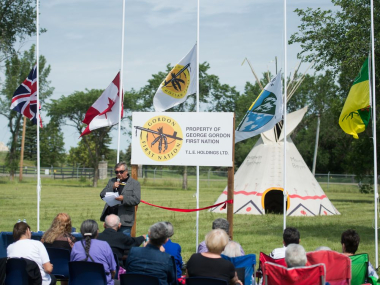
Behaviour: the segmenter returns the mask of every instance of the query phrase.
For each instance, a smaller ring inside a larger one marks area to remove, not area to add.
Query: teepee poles
[[[378,261],[378,213],[378,188],[377,165],[377,151],[376,146],[377,148],[376,125],[376,98],[375,85],[376,87],[375,80],[375,49],[374,44],[375,40],[374,35],[374,7],[373,0],[370,1],[371,5],[371,52],[372,66],[371,70],[372,80],[370,80],[372,86],[370,87],[372,100],[372,111],[373,125],[372,123],[373,129],[373,138],[374,160],[374,195],[375,217],[375,226],[374,224],[375,232],[375,258],[376,268],[380,267],[379,266]]]
[[[122,18],[122,22],[121,53],[121,61],[120,65],[119,82],[119,106],[118,127],[118,131],[117,152],[117,163],[119,163],[120,159],[120,147],[121,127],[121,120],[122,110],[123,90],[123,71],[124,51],[124,37],[125,31],[124,33],[125,25],[125,0],[123,0]]]
[[[288,1],[284,0],[284,93],[283,100],[284,100],[283,104],[284,108],[283,117],[283,128],[282,132],[284,133],[284,146],[283,169],[283,229],[285,230],[286,226],[287,204],[287,200],[286,177],[287,171],[286,166],[286,139],[287,141],[286,132],[286,123],[287,101],[287,28],[287,19],[286,15],[287,11],[287,2]]]

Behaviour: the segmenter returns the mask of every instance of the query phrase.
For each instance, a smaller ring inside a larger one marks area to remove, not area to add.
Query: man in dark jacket
[[[105,230],[98,235],[97,239],[105,241],[109,244],[113,252],[117,256],[120,265],[123,265],[123,256],[128,254],[132,246],[133,247],[137,247],[141,245],[145,241],[146,237],[145,235],[138,237],[134,238],[117,231],[121,225],[119,217],[113,214],[106,216],[104,226]]]
[[[118,192],[119,196],[115,199],[121,202],[121,204],[111,207],[106,204],[101,215],[100,220],[104,221],[105,217],[110,214],[114,214],[119,216],[121,224],[121,226],[118,231],[130,236],[132,225],[133,227],[135,216],[135,206],[140,203],[141,195],[141,188],[139,182],[135,180],[129,176],[127,166],[125,162],[121,162],[115,165],[115,171],[116,177],[109,180],[107,185],[100,194],[101,199],[105,197],[107,192]]]

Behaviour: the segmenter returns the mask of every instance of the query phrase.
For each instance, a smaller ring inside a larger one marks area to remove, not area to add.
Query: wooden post
[[[131,177],[136,180],[138,180],[138,165],[132,165],[131,168]],[[131,232],[131,236],[134,237],[136,236],[136,228],[137,212],[138,206],[139,205],[135,206],[135,214],[134,223]]]
[[[233,121],[233,137],[232,158],[232,167],[228,167],[228,177],[227,200],[233,200],[234,198],[234,166],[235,146],[235,116],[234,114]],[[229,232],[230,230],[230,238],[233,239],[233,211],[234,211],[233,207],[233,203],[231,204],[227,204],[227,219],[230,225]]]
[[[19,179],[20,183],[22,181],[23,173],[23,166],[24,150],[25,140],[26,122],[26,118],[27,117],[23,116],[23,127],[22,138],[21,147],[20,162]]]

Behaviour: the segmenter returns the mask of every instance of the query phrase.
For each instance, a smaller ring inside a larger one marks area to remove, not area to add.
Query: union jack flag
[[[14,110],[22,114],[31,120],[33,124],[37,124],[36,114],[37,112],[37,65],[35,65],[30,72],[28,76],[24,81],[17,89],[14,93],[11,103],[10,109]],[[42,121],[40,116],[40,125],[42,128]]]

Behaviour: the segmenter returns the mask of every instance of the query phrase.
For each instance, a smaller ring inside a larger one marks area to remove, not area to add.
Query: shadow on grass
[[[367,200],[361,200],[345,199],[331,199],[330,200],[333,204],[334,202],[343,203],[347,203],[364,204],[373,204],[373,201]]]

